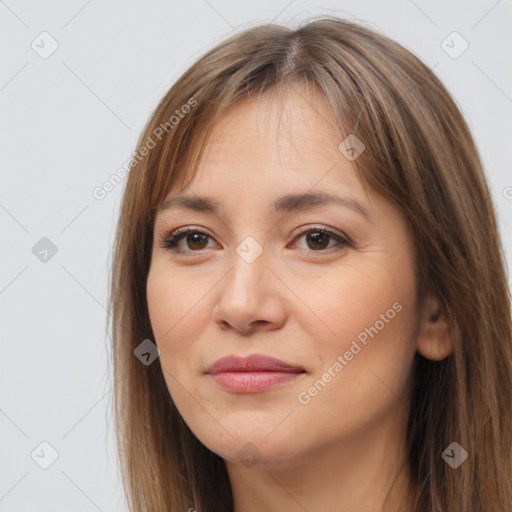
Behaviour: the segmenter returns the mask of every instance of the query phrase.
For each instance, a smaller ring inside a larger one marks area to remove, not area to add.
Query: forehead
[[[335,121],[325,100],[318,92],[302,90],[293,88],[283,92],[269,92],[256,99],[250,99],[243,100],[230,107],[221,116],[214,127],[210,141],[212,149],[221,147],[232,142],[237,142],[250,137],[251,141],[256,143],[263,149],[269,150],[276,145],[283,149],[295,146],[295,150],[301,153],[304,145],[311,149],[329,146],[337,146],[339,136]]]
[[[286,93],[267,93],[256,99],[246,99],[228,108],[216,122],[191,185],[192,190],[210,196],[212,190],[228,188],[237,190],[241,187],[252,187],[259,192],[265,183],[269,189],[309,190],[317,184],[329,188],[341,186],[362,192],[360,184],[352,164],[339,149],[341,137],[335,121],[324,98],[314,90],[288,89]],[[176,193],[175,188],[168,195]]]

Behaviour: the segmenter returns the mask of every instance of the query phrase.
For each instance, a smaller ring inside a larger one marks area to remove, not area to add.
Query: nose
[[[278,329],[285,323],[286,315],[284,285],[271,268],[264,250],[261,255],[250,263],[244,260],[238,253],[234,252],[232,260],[230,261],[231,267],[217,288],[218,297],[213,312],[215,322],[223,330],[234,330],[243,335],[247,335],[256,331],[264,331]]]

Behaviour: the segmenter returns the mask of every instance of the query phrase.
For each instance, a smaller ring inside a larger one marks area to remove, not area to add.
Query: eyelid
[[[160,238],[160,247],[167,249],[180,254],[187,253],[201,252],[203,251],[193,251],[189,250],[185,251],[181,250],[176,247],[177,243],[183,239],[187,234],[192,233],[197,233],[202,234],[208,237],[213,240],[215,238],[207,233],[205,229],[197,227],[191,226],[185,226],[178,228],[164,231]],[[173,247],[169,246],[173,242]]]
[[[339,231],[332,228],[328,228],[321,225],[310,224],[304,227],[298,228],[298,231],[294,235],[294,240],[306,233],[318,231],[326,233],[333,236],[335,238],[342,239],[348,245],[353,246],[353,243],[350,237],[344,233]],[[315,251],[318,252],[323,252],[321,251]],[[315,252],[314,250],[310,252]]]

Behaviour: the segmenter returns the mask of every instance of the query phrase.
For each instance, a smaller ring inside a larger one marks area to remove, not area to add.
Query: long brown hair
[[[289,86],[300,92],[314,86],[323,95],[333,115],[332,128],[338,131],[341,140],[354,133],[367,148],[353,163],[361,182],[386,197],[401,210],[411,227],[417,258],[419,304],[429,295],[439,299],[452,327],[454,352],[442,361],[430,361],[416,353],[414,381],[408,426],[408,460],[415,491],[413,512],[460,512],[512,510],[512,334],[509,292],[503,254],[492,202],[477,149],[461,113],[443,85],[426,65],[401,45],[357,23],[332,17],[310,20],[295,29],[272,24],[250,28],[227,39],[201,57],[174,84],[160,102],[138,141],[137,154],[126,182],[115,243],[109,302],[112,325],[117,440],[127,498],[132,511],[185,511],[192,507],[204,512],[233,511],[231,488],[224,461],[199,442],[180,416],[168,392],[159,359],[146,367],[134,355],[134,350],[146,338],[154,341],[146,300],[146,282],[150,263],[155,212],[172,186],[190,184],[217,117],[237,102],[269,92],[284,94]],[[469,453],[467,460],[455,470],[440,455],[455,440]]]

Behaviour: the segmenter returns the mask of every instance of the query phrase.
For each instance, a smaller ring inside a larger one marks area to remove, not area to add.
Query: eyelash
[[[179,254],[196,253],[201,253],[205,249],[195,250],[182,250],[177,247],[178,242],[186,236],[190,234],[202,234],[209,238],[213,238],[206,233],[200,230],[189,227],[185,227],[172,231],[172,230],[164,234],[161,238],[160,243],[160,247],[167,249]],[[306,234],[319,232],[327,235],[332,238],[344,248],[353,247],[353,245],[349,238],[341,236],[325,228],[321,227],[308,226],[308,227],[300,230],[295,236],[294,241]],[[329,254],[333,252],[332,248],[328,250],[323,249],[317,250],[302,250],[303,252],[314,253],[325,253]]]

